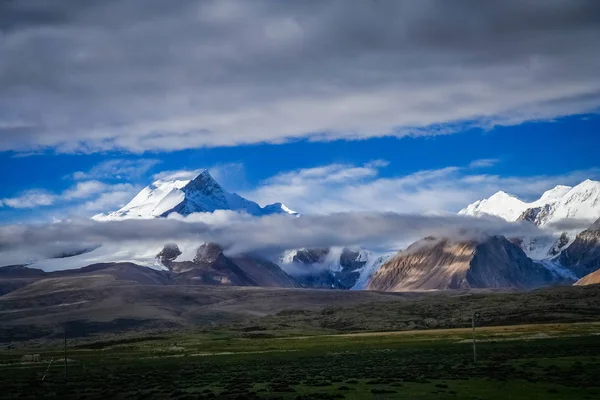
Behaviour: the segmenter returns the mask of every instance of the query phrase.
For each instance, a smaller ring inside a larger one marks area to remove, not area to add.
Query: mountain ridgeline
[[[275,214],[289,214],[294,215],[298,214],[281,203],[276,203],[261,207],[255,202],[247,199],[235,193],[227,192],[210,174],[208,170],[204,170],[191,180],[157,180],[145,188],[127,204],[119,210],[94,216],[93,218],[100,221],[128,219],[145,219],[165,217],[172,213],[176,213],[185,216],[195,213],[212,212],[219,210],[226,210],[243,212],[256,216]]]
[[[535,263],[527,257],[521,248],[500,236],[494,236],[481,241],[464,241],[456,242],[446,239],[427,238],[415,243],[383,265],[374,275],[368,285],[368,289],[386,291],[433,290],[442,289],[501,288],[529,289],[552,284],[556,279],[549,270]]]
[[[486,199],[478,201],[461,210],[458,214],[478,217],[489,216],[497,217],[510,222],[527,222],[541,228],[549,228],[555,233],[549,237],[525,237],[519,238],[523,249],[529,257],[538,260],[543,260],[557,258],[561,252],[572,244],[578,234],[600,218],[600,182],[587,180],[574,187],[560,185],[544,193],[540,199],[528,203],[501,191]],[[583,228],[557,232],[553,227],[566,221],[577,222],[583,224]]]
[[[525,202],[502,191],[466,207],[458,214],[474,217],[497,217],[511,222],[530,223],[545,229],[563,221],[590,221],[589,225],[579,230],[559,231],[543,237],[529,237],[477,236],[477,239],[459,241],[448,237],[425,238],[398,252],[379,253],[359,248],[306,248],[290,249],[279,257],[264,258],[249,254],[229,255],[216,243],[167,243],[157,245],[156,249],[128,247],[125,252],[116,244],[101,245],[56,258],[35,261],[27,265],[0,269],[0,295],[35,284],[52,279],[78,279],[98,270],[108,271],[109,279],[179,286],[256,286],[290,288],[349,289],[367,289],[379,291],[399,291],[494,288],[526,290],[544,286],[557,285],[600,283],[597,272],[600,268],[600,182],[587,180],[574,187],[558,186],[546,192],[537,201]],[[262,207],[253,201],[227,191],[205,170],[190,180],[160,179],[143,189],[121,209],[92,217],[99,222],[129,219],[148,219],[165,218],[172,214],[186,216],[196,213],[211,213],[221,210],[244,213],[257,217],[274,214],[286,215],[292,218],[304,218],[283,204],[275,203]]]

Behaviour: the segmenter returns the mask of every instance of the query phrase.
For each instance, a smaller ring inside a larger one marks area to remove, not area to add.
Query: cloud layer
[[[600,169],[570,172],[562,175],[534,176],[502,176],[486,173],[486,168],[500,161],[487,159],[473,161],[467,166],[451,166],[439,169],[425,170],[402,176],[390,177],[381,177],[381,169],[386,166],[386,162],[379,160],[364,165],[332,164],[281,173],[264,181],[255,189],[242,192],[244,196],[261,204],[268,204],[279,201],[303,214],[326,214],[336,212],[365,211],[386,211],[402,213],[455,213],[474,201],[486,198],[500,189],[529,201],[539,198],[543,192],[552,188],[559,184],[573,186],[589,178],[600,179]]]
[[[5,207],[17,209],[37,209],[41,207],[58,206],[70,204],[72,208],[67,215],[85,215],[95,211],[96,212],[105,210],[110,207],[121,205],[130,200],[139,188],[129,183],[111,184],[94,180],[78,182],[69,188],[59,193],[57,193],[42,189],[32,189],[21,193],[13,197],[4,198],[0,199],[0,208]]]
[[[45,224],[0,226],[0,259],[5,264],[19,254],[28,259],[34,257],[49,257],[63,252],[67,249],[91,247],[98,244],[119,244],[126,249],[128,243],[165,243],[182,241],[198,243],[211,242],[219,243],[231,254],[254,252],[263,255],[279,254],[286,249],[339,246],[362,247],[377,250],[397,250],[416,240],[429,235],[448,237],[459,240],[479,238],[483,235],[503,234],[511,237],[544,234],[533,225],[510,223],[494,218],[473,218],[453,215],[442,216],[405,215],[394,213],[338,213],[325,216],[305,216],[298,218],[280,215],[255,218],[232,212],[221,211],[214,214],[193,214],[187,217],[149,220],[131,220],[103,222],[82,219]]]
[[[103,179],[117,180],[130,179],[128,180],[139,178],[145,175],[148,171],[161,162],[160,160],[154,159],[140,159],[136,160],[118,159],[112,159],[103,162],[95,166],[86,172],[82,171],[78,171],[67,177],[76,180]]]
[[[29,151],[50,148],[66,152],[87,152],[116,149],[132,151],[172,150],[206,146],[226,146],[262,142],[278,143],[298,138],[321,140],[382,136],[449,134],[467,124],[485,127],[597,110],[600,105],[600,3],[594,0],[508,0],[500,2],[425,0],[348,2],[344,0],[304,1],[300,2],[227,0],[213,1],[112,0],[94,1],[62,0],[12,0],[0,2],[0,150]]]

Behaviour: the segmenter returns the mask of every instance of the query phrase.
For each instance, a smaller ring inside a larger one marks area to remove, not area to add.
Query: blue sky
[[[32,219],[73,216],[87,216],[117,208],[132,197],[139,189],[153,181],[155,175],[163,171],[194,170],[207,167],[227,189],[239,192],[260,202],[282,200],[306,213],[319,212],[323,204],[316,202],[314,209],[310,207],[310,199],[303,195],[289,194],[290,186],[315,185],[315,193],[331,197],[332,192],[365,190],[365,185],[384,180],[402,179],[424,171],[442,171],[449,167],[465,168],[428,180],[416,183],[415,191],[438,185],[440,181],[455,179],[458,190],[467,190],[460,199],[474,200],[502,189],[530,200],[556,184],[574,184],[583,178],[594,179],[600,177],[597,150],[600,146],[600,117],[591,114],[560,118],[553,121],[533,122],[487,130],[476,128],[445,135],[397,138],[393,137],[319,142],[300,140],[284,144],[263,144],[196,149],[170,152],[146,152],[138,155],[125,152],[106,152],[90,154],[59,154],[49,151],[42,154],[24,155],[7,151],[0,155],[2,170],[7,171],[0,192],[0,199],[18,198],[31,192],[55,195],[59,198],[46,205],[33,203],[30,207],[17,208],[6,205],[0,210],[0,218],[8,222]],[[340,167],[334,171],[359,169],[377,160],[381,162],[373,171],[350,176],[342,185],[329,185],[320,180],[302,180],[282,186],[278,176],[335,165]],[[466,204],[449,200],[437,203],[439,209],[424,207],[420,210],[411,205],[407,212],[454,211]],[[65,196],[75,185],[94,181],[104,185],[76,196]],[[79,208],[83,204],[97,201],[100,193],[117,192],[113,200],[98,204],[97,208]],[[487,177],[484,183],[466,187],[458,180],[474,176]],[[377,209],[379,203],[370,205],[366,196],[365,202],[355,208]],[[403,211],[403,204],[394,205],[384,204],[385,210]],[[108,165],[115,169],[102,172],[94,171]],[[327,211],[335,211],[336,203],[325,205]],[[283,199],[276,197],[280,188]]]
[[[0,193],[0,223],[85,217],[118,208],[162,172],[207,168],[226,187],[262,204],[281,201],[305,214],[362,210],[412,213],[455,212],[467,204],[501,189],[530,200],[557,184],[575,185],[585,179],[597,179],[600,118],[600,22],[597,1],[524,2],[515,0],[463,4],[443,0],[356,2],[351,7],[339,0],[284,2],[276,0],[182,0],[174,4],[160,0],[108,0],[100,2],[0,2],[0,166],[4,173]]]

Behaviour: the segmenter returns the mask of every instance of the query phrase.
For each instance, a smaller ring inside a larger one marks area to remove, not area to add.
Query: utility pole
[[[472,335],[473,355],[473,363],[476,364],[477,362],[476,338],[476,333],[475,328],[476,324],[475,319],[476,321],[476,317],[479,317],[479,313],[473,312],[472,315]]]
[[[44,381],[53,362],[54,357],[52,357],[46,369],[42,378],[42,381]]]

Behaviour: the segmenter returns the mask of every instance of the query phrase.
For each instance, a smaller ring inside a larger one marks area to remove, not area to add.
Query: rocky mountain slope
[[[554,236],[534,238],[513,238],[491,237],[479,242],[471,241],[455,242],[445,238],[421,240],[399,254],[379,254],[363,249],[333,248],[288,250],[276,263],[250,255],[227,256],[217,244],[188,243],[166,244],[160,240],[155,243],[130,243],[126,246],[116,243],[109,243],[56,258],[34,261],[28,266],[49,271],[84,269],[71,273],[88,273],[89,266],[114,265],[120,271],[130,268],[133,273],[146,266],[153,270],[144,279],[165,279],[155,284],[329,288],[337,289],[414,290],[475,288],[509,288],[526,289],[559,282],[571,282],[599,268],[598,229],[594,227],[584,232],[556,232]],[[227,210],[258,216],[273,214],[298,215],[283,204],[277,203],[263,207],[236,194],[226,191],[204,170],[192,180],[157,181],[144,189],[120,210],[94,217],[98,221],[162,218],[174,213],[184,216],[194,213]],[[594,216],[600,218],[600,183],[588,180],[574,187],[559,186],[544,193],[539,200],[529,203],[502,192],[468,206],[459,214],[475,216],[492,215],[511,221],[526,221],[545,228],[559,221],[585,220]],[[11,278],[5,280],[0,269],[0,294],[19,289],[48,276],[27,272],[20,266],[3,272]]]
[[[596,271],[589,274],[585,276],[576,282],[575,281],[574,286],[600,285],[600,270],[596,270]]]
[[[505,288],[528,289],[550,284],[556,279],[549,270],[529,259],[520,248],[503,237],[496,236],[480,241],[470,241],[454,242],[448,239],[427,238],[415,243],[388,261],[374,274],[367,287],[371,290],[394,291],[483,288]]]
[[[537,260],[541,260],[558,256],[562,251],[570,246],[581,229],[562,231],[555,227],[562,222],[569,221],[577,221],[585,227],[586,222],[590,224],[600,217],[600,182],[587,180],[574,187],[564,186],[558,186],[544,193],[540,199],[530,203],[525,202],[504,192],[499,192],[487,199],[478,201],[468,206],[458,213],[462,215],[478,216],[489,215],[498,217],[510,221],[526,221],[548,230],[547,236],[542,237],[528,237],[520,238],[523,248],[529,256]]]
[[[356,250],[345,248],[324,248],[322,249],[304,249],[289,251],[284,254],[280,261],[281,267],[290,273],[302,287],[344,289],[364,289],[371,276],[392,254],[377,254],[364,250]]]
[[[576,282],[575,281],[574,286],[600,285],[600,270],[596,270],[596,271],[589,274],[585,276]]]
[[[256,203],[233,193],[227,192],[213,179],[208,170],[204,170],[191,180],[156,181],[142,190],[127,204],[119,210],[94,216],[95,220],[101,221],[127,219],[143,219],[164,217],[172,213],[177,213],[183,216],[198,212],[213,212],[217,210],[229,210],[243,212],[256,216],[275,214],[298,214],[281,203],[277,203],[261,207]]]
[[[459,215],[481,216],[486,215],[495,216],[510,221],[515,221],[524,213],[529,209],[547,206],[550,206],[556,203],[572,189],[572,187],[559,185],[543,194],[538,200],[530,203],[525,202],[503,191],[499,191],[487,199],[481,200],[471,204],[459,211]]]
[[[180,253],[179,249],[173,245],[166,246],[159,255],[163,264],[167,266],[173,275],[174,282],[181,284],[201,284],[247,286],[276,287],[285,287],[289,288],[298,286],[295,280],[281,269],[278,265],[264,259],[247,255],[241,255],[234,257],[228,257],[223,254],[223,249],[215,244],[207,243],[199,246],[193,261],[175,261]]]
[[[167,245],[158,256],[169,269],[162,271],[130,263],[100,263],[77,269],[48,272],[22,266],[12,266],[0,268],[0,296],[18,290],[22,293],[34,292],[38,293],[45,292],[50,293],[56,290],[63,290],[70,287],[80,289],[101,283],[151,285],[180,285],[191,286],[200,285],[274,287],[292,288],[298,286],[295,280],[287,274],[277,265],[260,258],[242,255],[232,258],[225,256],[221,248],[213,244],[206,244],[199,247],[196,258],[190,262],[180,262],[174,261],[180,252],[175,245]]]
[[[590,228],[578,234],[574,242],[561,253],[559,259],[560,264],[568,268],[578,277],[582,277],[600,269],[600,219],[598,219]]]

